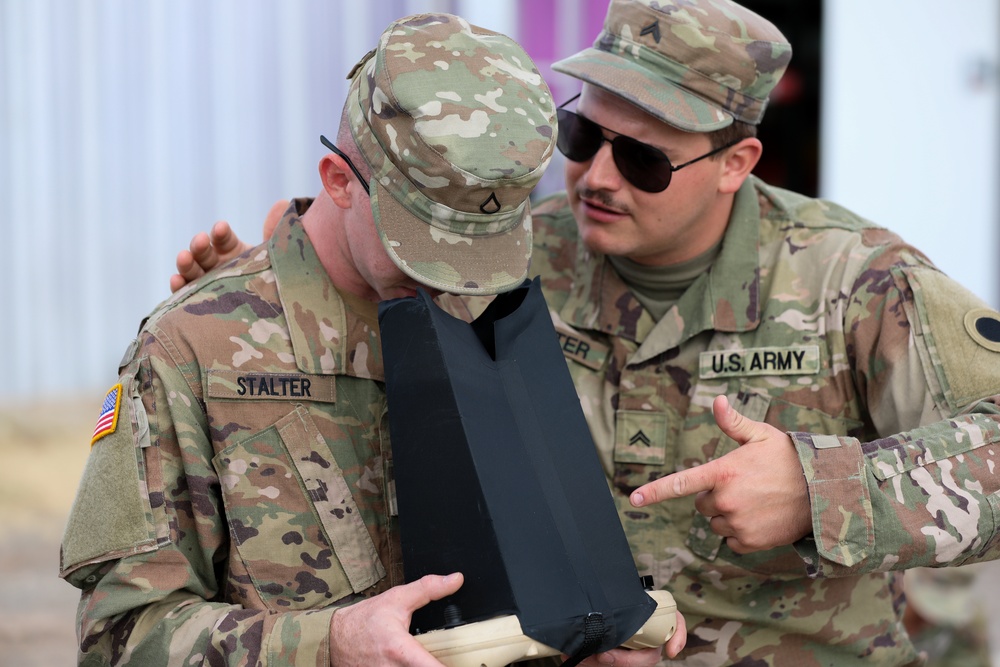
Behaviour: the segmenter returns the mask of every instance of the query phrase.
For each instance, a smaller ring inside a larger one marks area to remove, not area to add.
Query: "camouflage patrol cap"
[[[375,223],[388,254],[403,272],[420,282],[440,290],[462,294],[491,294],[515,288],[525,279],[531,252],[530,194],[553,155],[556,136],[555,106],[548,88],[529,56],[511,39],[448,14],[421,14],[396,21],[383,32],[377,48],[352,70],[348,106],[353,137],[372,170],[370,190]]]
[[[592,47],[553,64],[553,69],[609,91],[673,126],[688,132],[708,132],[730,125],[734,118],[756,126],[762,119],[769,95],[783,74],[791,58],[791,46],[777,28],[767,20],[729,0],[611,0],[603,29]]]

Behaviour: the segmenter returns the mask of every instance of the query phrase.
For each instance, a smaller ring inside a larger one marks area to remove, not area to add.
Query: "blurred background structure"
[[[365,4],[343,0],[0,0],[0,222],[6,242],[0,250],[1,330],[0,395],[14,397],[99,389],[113,381],[117,362],[143,316],[166,295],[175,253],[217,219],[229,219],[246,237],[257,239],[261,219],[275,199],[318,193],[319,134],[334,132],[347,86],[345,75],[393,18],[420,11],[450,11],[518,39],[532,55],[560,102],[579,90],[577,81],[550,71],[551,62],[590,44],[599,31],[608,0],[382,0]],[[758,173],[773,183],[832,199],[899,233],[929,254],[944,270],[995,306],[1000,305],[1000,194],[1000,3],[996,0],[966,0],[948,9],[933,0],[874,0],[748,0],[745,4],[772,19],[794,44],[793,62],[762,124],[766,154]],[[561,168],[555,163],[538,191],[547,193],[562,188]]]
[[[550,71],[551,62],[589,45],[599,32],[608,0],[382,0],[366,3],[338,0],[0,0],[0,224],[6,241],[0,249],[0,397],[0,650],[4,664],[65,664],[72,660],[72,589],[56,580],[52,599],[37,593],[41,581],[53,581],[59,533],[84,459],[93,418],[141,318],[166,296],[175,253],[217,219],[228,219],[248,239],[257,240],[264,214],[276,199],[318,193],[319,135],[334,133],[347,86],[345,75],[392,19],[419,11],[448,11],[516,38],[531,53],[559,102],[578,92],[578,82]],[[995,308],[1000,302],[1000,38],[1000,1],[966,0],[945,5],[934,0],[746,0],[742,3],[774,21],[795,46],[791,68],[775,94],[761,129],[766,154],[756,173],[772,183],[835,201],[901,234]],[[562,188],[561,165],[556,160],[537,191],[545,194]],[[13,651],[37,634],[52,654]],[[63,621],[50,627],[30,614],[55,610]],[[1000,620],[993,620],[994,652],[1000,657]]]

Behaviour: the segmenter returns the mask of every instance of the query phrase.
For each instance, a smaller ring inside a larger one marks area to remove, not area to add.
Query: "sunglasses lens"
[[[648,192],[659,192],[665,190],[670,183],[672,172],[672,166],[668,158],[658,149],[626,136],[620,135],[613,140],[613,154],[615,163],[622,176],[633,185],[641,190]]]
[[[672,170],[671,163],[664,153],[656,148],[626,136],[620,135],[612,140],[613,155],[616,166],[623,177],[634,186],[646,192],[661,192],[670,184]],[[603,131],[599,125],[566,109],[557,109],[558,127],[557,147],[563,155],[571,161],[584,162],[594,157],[604,141]]]
[[[557,109],[558,129],[557,146],[561,153],[570,160],[577,162],[582,162],[591,159],[598,151],[603,141],[602,133],[600,127],[588,120],[568,110]]]

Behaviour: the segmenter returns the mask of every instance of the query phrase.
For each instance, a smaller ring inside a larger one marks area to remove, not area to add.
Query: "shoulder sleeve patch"
[[[155,549],[157,544],[153,515],[145,483],[145,469],[142,445],[148,441],[148,430],[141,400],[128,392],[133,381],[127,376],[106,395],[90,452],[64,533],[61,552],[60,574],[64,577],[82,566]]]
[[[922,356],[930,362],[943,390],[950,409],[954,413],[981,399],[1000,393],[1000,314],[986,306],[984,302],[954,280],[936,270],[922,267],[909,267],[901,270],[913,291],[916,322],[912,322],[916,344],[923,347]]]

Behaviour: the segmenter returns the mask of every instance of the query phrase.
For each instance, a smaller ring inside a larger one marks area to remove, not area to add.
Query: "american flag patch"
[[[106,435],[113,433],[116,429],[120,407],[122,386],[121,384],[116,384],[107,393],[101,408],[101,411],[91,441],[92,446],[101,438]]]

